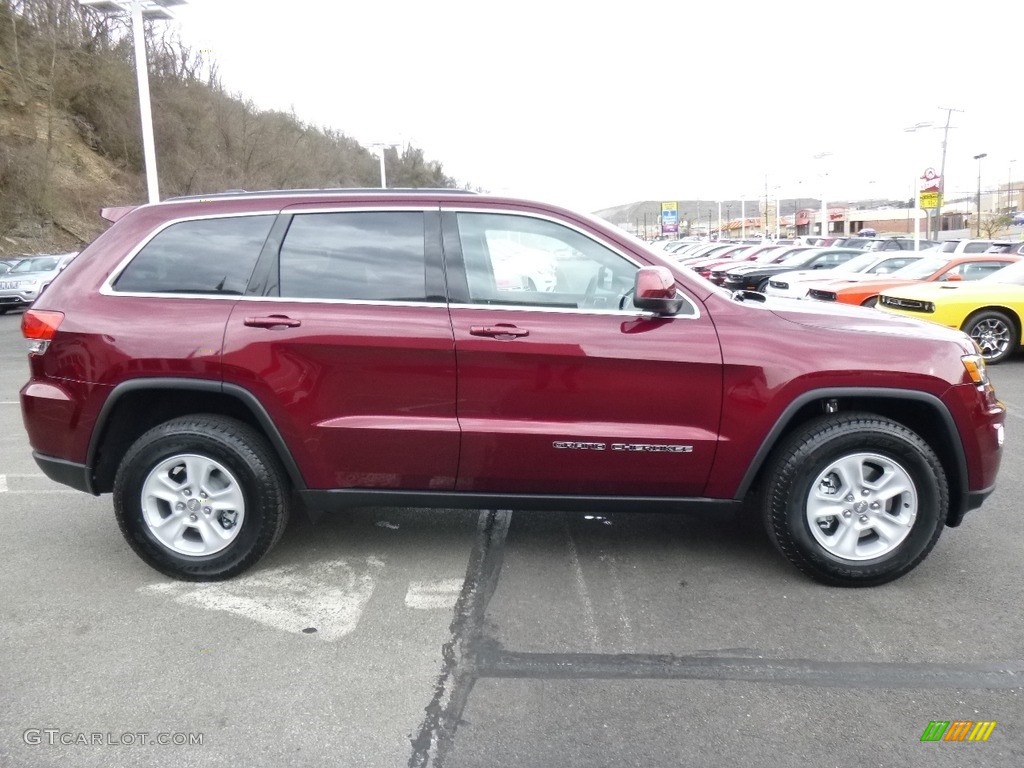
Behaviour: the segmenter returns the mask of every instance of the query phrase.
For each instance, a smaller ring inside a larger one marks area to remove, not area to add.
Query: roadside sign
[[[668,234],[674,234],[678,232],[678,203],[674,201],[670,202],[661,202],[661,231],[663,235]]]
[[[940,208],[942,204],[941,195],[941,176],[938,175],[933,168],[927,168],[921,178],[921,182],[919,192],[919,207],[923,209],[936,209]]]

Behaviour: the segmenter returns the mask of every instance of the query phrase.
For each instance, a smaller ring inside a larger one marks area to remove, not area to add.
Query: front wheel
[[[872,308],[876,306],[878,301],[878,296],[873,296],[868,298],[861,302],[861,306],[865,307]]]
[[[949,493],[945,472],[933,450],[918,434],[893,421],[864,412],[821,417],[805,425],[779,446],[768,465],[763,517],[770,540],[797,568],[822,583],[846,587],[873,586],[889,582],[909,572],[925,558],[939,538],[947,516]]]
[[[113,490],[115,516],[126,541],[148,565],[174,578],[199,581],[229,578],[249,568],[271,549],[283,532],[289,516],[287,482],[275,454],[260,433],[236,420],[210,414],[176,418],[147,431],[129,448],[117,472]]]
[[[970,317],[961,329],[970,336],[978,345],[986,362],[993,365],[1003,361],[1013,353],[1020,341],[1017,326],[1005,313],[995,310],[984,310]]]

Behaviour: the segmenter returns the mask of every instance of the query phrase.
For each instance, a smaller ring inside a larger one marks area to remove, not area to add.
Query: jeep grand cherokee
[[[93,494],[112,493],[115,516],[128,542],[150,566],[180,579],[227,579],[256,563],[281,536],[295,495],[319,510],[372,505],[601,510],[748,509],[753,500],[776,547],[798,568],[821,582],[847,586],[877,585],[907,573],[925,558],[945,526],[954,527],[992,491],[1000,463],[1004,416],[975,345],[961,332],[858,307],[827,306],[720,289],[604,221],[541,203],[436,190],[317,190],[228,194],[177,199],[106,214],[117,221],[80,254],[22,318],[29,347],[30,379],[21,392],[22,410],[36,461],[50,478]],[[554,284],[532,290],[527,281],[496,280],[496,257],[509,243],[550,256]]]

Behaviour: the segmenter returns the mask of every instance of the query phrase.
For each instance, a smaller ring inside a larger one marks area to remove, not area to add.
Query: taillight
[[[63,312],[36,310],[29,309],[23,314],[21,326],[22,334],[28,344],[29,355],[39,355],[45,353],[64,317]]]

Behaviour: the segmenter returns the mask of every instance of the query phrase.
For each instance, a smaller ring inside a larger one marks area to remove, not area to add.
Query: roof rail
[[[169,197],[165,201],[205,200],[215,198],[274,195],[289,196],[304,196],[320,194],[357,194],[364,195],[400,193],[405,194],[460,194],[473,195],[478,193],[471,190],[466,190],[450,188],[389,188],[370,187],[366,188],[318,188],[296,189],[243,190],[239,189],[207,194],[199,194]]]

